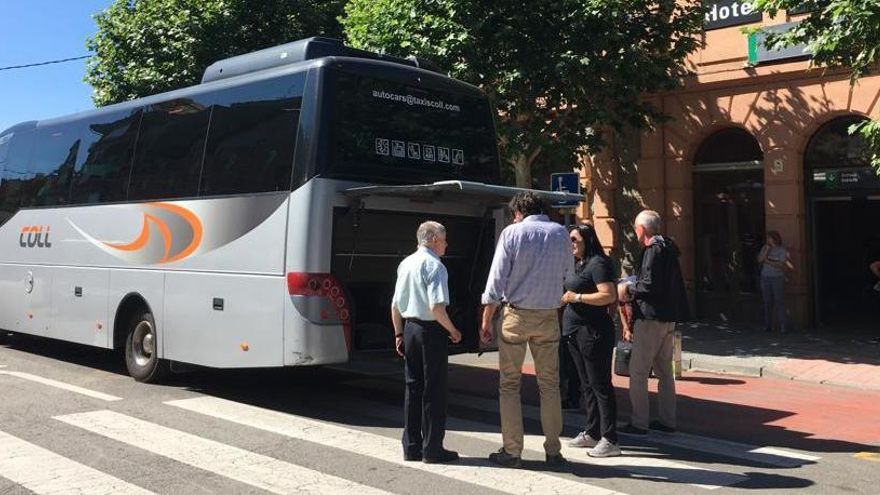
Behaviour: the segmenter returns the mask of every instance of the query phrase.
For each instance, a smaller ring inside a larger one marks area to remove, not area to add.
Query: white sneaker
[[[599,458],[621,456],[622,454],[620,448],[603,437],[594,448],[588,450],[587,453],[590,457],[594,457]]]
[[[577,436],[568,442],[569,447],[582,448],[589,448],[594,447],[600,442],[593,438],[584,431],[581,431]]]

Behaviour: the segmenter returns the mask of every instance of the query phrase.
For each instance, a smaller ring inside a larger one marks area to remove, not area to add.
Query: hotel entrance
[[[848,127],[865,119],[855,116],[848,116],[833,120],[821,128],[811,140],[805,153],[805,178],[810,245],[812,318],[815,326],[844,329],[880,329],[880,293],[873,288],[877,281],[867,266],[873,261],[880,260],[880,181],[869,165],[869,154],[863,140],[858,136],[849,136]]]

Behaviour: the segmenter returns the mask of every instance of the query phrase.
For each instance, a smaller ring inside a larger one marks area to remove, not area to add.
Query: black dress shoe
[[[459,454],[454,451],[444,449],[437,453],[427,454],[422,459],[424,463],[429,464],[445,463],[454,461],[459,459]]]
[[[422,461],[423,457],[422,453],[411,454],[405,453],[404,454],[404,460],[407,461]]]
[[[566,460],[561,453],[552,455],[550,454],[545,454],[545,462],[547,466],[554,467],[560,467],[565,465],[567,461]]]
[[[488,456],[489,461],[492,463],[511,468],[521,468],[521,457],[512,455],[506,452],[506,451],[503,447],[496,452],[492,453]]]

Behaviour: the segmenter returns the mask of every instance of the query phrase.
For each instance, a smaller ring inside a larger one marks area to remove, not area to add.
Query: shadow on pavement
[[[46,338],[22,334],[12,334],[0,330],[0,347],[5,347],[26,353],[97,369],[116,374],[128,376],[123,357],[121,352]]]
[[[684,376],[676,380],[678,381],[695,382],[710,385],[740,385],[745,383],[745,380],[730,378],[722,378],[699,376]]]
[[[683,333],[682,348],[688,352],[727,357],[775,357],[814,360],[822,360],[839,363],[880,365],[880,330],[875,329],[849,330],[840,329],[806,330],[796,330],[783,334],[776,332],[768,333],[759,328],[708,323],[694,322],[677,326]]]

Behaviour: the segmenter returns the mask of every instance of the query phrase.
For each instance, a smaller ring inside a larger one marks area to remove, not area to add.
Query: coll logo
[[[110,242],[97,239],[88,234],[78,227],[73,225],[85,238],[104,251],[116,257],[133,263],[154,265],[177,262],[190,256],[197,250],[202,242],[203,232],[202,223],[198,216],[188,209],[174,204],[157,202],[158,203],[148,203],[138,207],[141,221],[140,233],[132,240],[125,242]]]
[[[164,265],[185,261],[227,245],[250,232],[274,214],[282,211],[288,194],[279,194],[271,196],[251,196],[225,199],[172,202],[156,202],[125,205],[110,205],[93,208],[73,209],[73,215],[83,217],[65,219],[84,239],[103,252],[132,265]],[[80,227],[87,218],[90,223],[85,229]]]
[[[19,243],[22,248],[51,248],[52,246],[49,238],[50,230],[50,226],[32,225],[22,227],[20,234],[20,239]]]

